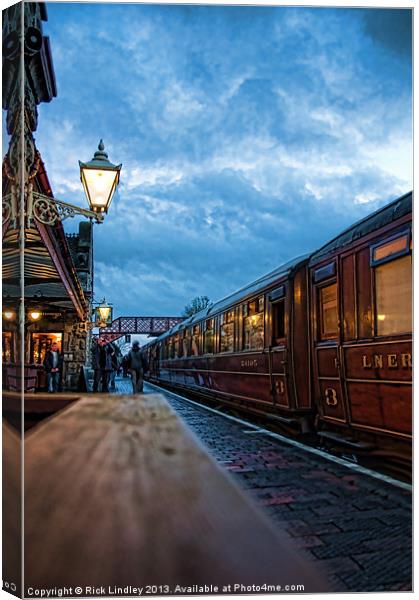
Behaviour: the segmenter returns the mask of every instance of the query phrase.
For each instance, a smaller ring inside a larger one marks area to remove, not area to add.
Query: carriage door
[[[289,400],[288,383],[289,369],[286,339],[286,289],[285,284],[280,286],[269,294],[270,307],[271,313],[271,333],[272,337],[270,347],[270,363],[269,367],[273,402],[280,406],[289,407]]]
[[[334,261],[313,271],[313,304],[315,308],[313,337],[314,341],[314,373],[317,402],[319,409],[320,415],[328,420],[347,421],[342,381],[341,354],[339,328],[339,318],[338,285],[336,273],[336,262]]]

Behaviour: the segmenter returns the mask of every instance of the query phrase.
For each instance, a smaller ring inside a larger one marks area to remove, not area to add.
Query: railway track
[[[157,390],[161,390],[179,399],[190,403],[229,419],[233,420],[246,426],[256,433],[267,436],[305,451],[315,454],[352,470],[380,480],[405,490],[411,491],[412,465],[402,457],[394,458],[390,461],[387,455],[377,455],[371,456],[364,453],[351,453],[347,450],[321,439],[314,433],[297,435],[293,429],[282,423],[268,422],[246,412],[245,408],[236,407],[232,408],[223,401],[203,395],[184,392],[169,386],[161,386],[148,381],[148,385]]]

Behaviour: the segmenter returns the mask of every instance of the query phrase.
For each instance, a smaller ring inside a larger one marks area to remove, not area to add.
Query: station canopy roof
[[[53,226],[44,225],[34,219],[32,228],[25,228],[24,271],[24,291],[25,299],[28,305],[35,303],[40,306],[75,311],[81,320],[85,320],[88,313],[88,302],[80,284],[61,221]],[[21,257],[19,249],[19,229],[11,227],[9,222],[3,226],[2,272],[3,280],[3,303],[12,302],[17,302],[21,295]],[[41,159],[40,167],[34,183],[41,193],[53,197],[44,165]]]

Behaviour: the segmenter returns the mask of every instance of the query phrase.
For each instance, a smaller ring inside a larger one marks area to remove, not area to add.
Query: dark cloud
[[[365,32],[371,37],[374,42],[381,44],[393,52],[405,58],[411,58],[412,52],[412,17],[413,11],[410,9],[366,9],[361,12],[364,23]]]

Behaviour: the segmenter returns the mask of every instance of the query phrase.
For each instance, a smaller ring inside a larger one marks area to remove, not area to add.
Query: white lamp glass
[[[120,173],[122,165],[117,165],[113,164],[108,160],[108,156],[104,149],[104,145],[101,139],[98,148],[90,162],[84,163],[79,160],[80,170],[80,176],[90,207],[94,212],[101,213],[107,213],[120,178]]]

